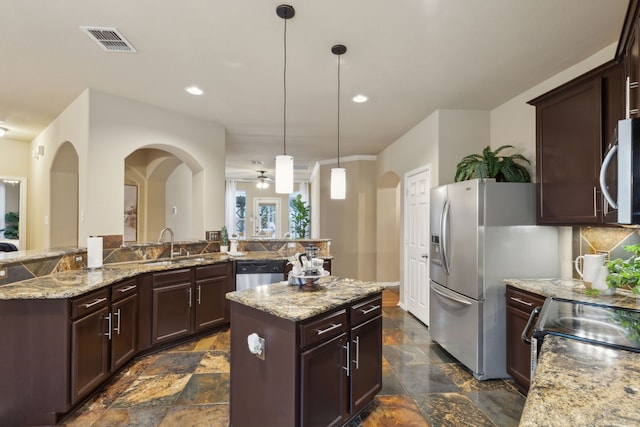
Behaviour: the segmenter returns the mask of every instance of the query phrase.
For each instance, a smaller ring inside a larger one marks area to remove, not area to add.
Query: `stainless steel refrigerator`
[[[507,377],[506,366],[506,319],[505,286],[502,280],[506,278],[543,278],[558,277],[558,241],[556,227],[535,226],[536,216],[535,185],[528,183],[499,183],[492,179],[480,180],[476,179],[430,189],[430,228],[431,232],[430,255],[430,272],[429,327],[431,338],[473,372],[474,377],[481,380]]]

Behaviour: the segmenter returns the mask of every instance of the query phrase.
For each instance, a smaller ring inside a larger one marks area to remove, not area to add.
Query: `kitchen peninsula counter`
[[[617,349],[548,334],[544,339],[520,422],[520,427],[545,426],[561,426],[640,425],[640,407],[636,404],[640,390],[640,353]],[[621,290],[610,296],[586,296],[584,282],[573,279],[505,279],[505,283],[516,288],[547,297],[555,297],[596,304],[635,309],[640,309],[640,299],[629,291]]]

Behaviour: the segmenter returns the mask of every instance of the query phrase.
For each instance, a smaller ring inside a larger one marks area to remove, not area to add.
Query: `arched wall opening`
[[[196,195],[201,187],[202,167],[189,156],[172,148],[170,153],[166,148],[151,147],[138,149],[125,158],[125,186],[135,193],[135,222],[125,214],[125,242],[149,242],[157,240],[160,232],[164,227],[170,227],[174,233],[175,240],[190,240],[205,237],[196,235],[195,224],[202,223],[202,203]],[[125,212],[131,212],[130,199],[125,190]]]
[[[79,206],[78,171],[79,159],[74,145],[67,141],[58,148],[51,166],[50,175],[50,228],[50,244],[52,248],[78,245],[78,220]]]

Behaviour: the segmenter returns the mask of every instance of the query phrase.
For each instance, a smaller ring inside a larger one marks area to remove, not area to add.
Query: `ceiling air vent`
[[[115,28],[99,27],[91,27],[81,26],[80,28],[88,34],[90,38],[100,45],[105,50],[109,52],[121,52],[136,53],[136,51],[132,44]]]

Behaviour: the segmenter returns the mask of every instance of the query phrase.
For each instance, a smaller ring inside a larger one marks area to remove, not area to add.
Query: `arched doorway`
[[[52,248],[78,245],[78,166],[79,162],[78,155],[73,145],[69,142],[65,142],[59,148],[52,163],[50,174],[50,247]]]
[[[125,242],[147,242],[156,241],[161,230],[165,227],[170,227],[174,233],[175,240],[187,240],[197,238],[193,232],[194,224],[194,178],[195,174],[190,167],[174,154],[157,148],[143,148],[135,151],[125,158],[125,217]]]

